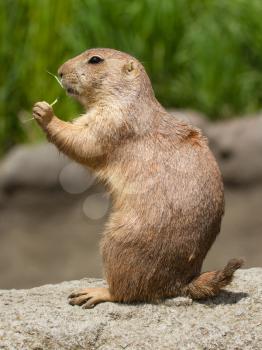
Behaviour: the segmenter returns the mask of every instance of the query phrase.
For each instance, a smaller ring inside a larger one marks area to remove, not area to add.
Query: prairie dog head
[[[59,68],[58,73],[62,83],[68,94],[72,96],[81,102],[87,108],[93,105],[100,104],[108,104],[112,103],[116,104],[131,103],[137,99],[141,94],[146,94],[153,95],[153,92],[150,81],[141,63],[133,57],[125,53],[116,50],[99,48],[97,49],[91,49],[67,61]]]

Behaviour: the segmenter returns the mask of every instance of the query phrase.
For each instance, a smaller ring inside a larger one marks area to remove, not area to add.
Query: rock
[[[200,302],[194,302],[186,298],[175,298],[159,304],[140,304],[128,305],[113,303],[100,304],[91,310],[85,310],[77,306],[72,307],[67,302],[67,295],[76,289],[93,286],[104,286],[104,281],[95,279],[85,279],[78,281],[65,282],[55,285],[47,285],[27,290],[0,290],[0,348],[5,350],[12,349],[40,350],[57,349],[99,349],[104,350],[135,349],[139,350],[148,349],[191,349],[229,349],[262,350],[262,269],[254,268],[253,269],[237,271],[235,279],[227,291],[223,291],[218,297]]]
[[[54,145],[47,143],[41,143],[43,144],[31,145],[22,145],[14,147],[5,157],[0,164],[0,191],[5,192],[12,191],[18,188],[41,189],[46,189],[63,188],[66,192],[73,193],[83,193],[93,182],[93,177],[84,167],[69,160],[68,158],[58,151]]]
[[[37,188],[53,188],[57,186],[59,173],[64,166],[68,163],[68,159],[64,155],[60,154],[54,146],[47,143],[32,145],[20,145],[13,148],[4,158],[0,165],[0,187],[8,191],[9,190],[22,187]]]
[[[225,183],[228,185],[245,185],[262,183],[262,115],[251,117],[239,118],[228,121],[220,122],[214,124],[210,123],[206,131],[209,140],[210,146],[214,153],[217,159],[221,169]]]

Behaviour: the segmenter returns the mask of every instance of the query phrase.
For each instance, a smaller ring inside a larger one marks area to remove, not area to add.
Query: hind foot
[[[69,295],[69,304],[73,305],[77,305],[81,306],[86,309],[88,308],[92,308],[99,303],[104,302],[110,302],[114,301],[110,293],[108,288],[87,288],[73,293]]]

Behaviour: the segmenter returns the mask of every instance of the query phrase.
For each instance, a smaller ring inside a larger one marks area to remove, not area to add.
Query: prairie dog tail
[[[203,299],[214,296],[218,294],[221,288],[225,287],[227,285],[232,281],[234,272],[242,266],[244,262],[242,259],[231,259],[224,268],[223,270],[202,273],[202,274],[192,280],[189,284],[184,287],[182,291],[184,295],[189,296],[193,299]]]

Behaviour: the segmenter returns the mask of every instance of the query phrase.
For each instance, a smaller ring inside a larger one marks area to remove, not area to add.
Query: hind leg
[[[69,304],[82,306],[84,308],[92,308],[99,303],[106,302],[111,302],[115,301],[111,294],[110,293],[108,288],[87,288],[73,293],[69,295]]]

